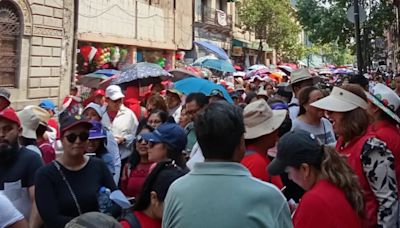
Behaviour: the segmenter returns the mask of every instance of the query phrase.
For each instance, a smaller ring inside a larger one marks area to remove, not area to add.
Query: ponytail
[[[344,191],[346,197],[350,204],[360,217],[364,217],[364,204],[363,195],[360,184],[357,176],[348,165],[344,157],[342,157],[332,148],[328,146],[322,146],[324,153],[321,164],[321,174],[324,179],[326,179],[337,187]]]

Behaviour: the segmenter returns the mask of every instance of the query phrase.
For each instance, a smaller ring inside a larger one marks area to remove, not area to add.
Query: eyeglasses
[[[83,132],[78,135],[74,133],[67,135],[63,136],[67,139],[68,142],[73,143],[75,142],[78,137],[81,142],[86,141],[87,141],[89,137],[89,133],[85,132]]]

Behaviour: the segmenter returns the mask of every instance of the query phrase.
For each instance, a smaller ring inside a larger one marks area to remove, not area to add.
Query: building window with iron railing
[[[21,37],[21,19],[19,11],[14,3],[8,0],[0,1],[0,86],[12,87],[16,87],[16,82],[19,70],[20,49]]]

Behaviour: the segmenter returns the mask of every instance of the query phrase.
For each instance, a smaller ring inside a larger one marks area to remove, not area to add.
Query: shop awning
[[[251,42],[244,39],[239,38],[236,38],[232,39],[232,46],[244,47],[244,45],[248,44],[252,43]]]

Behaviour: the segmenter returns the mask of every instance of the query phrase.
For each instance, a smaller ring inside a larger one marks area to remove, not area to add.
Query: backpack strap
[[[129,208],[128,210],[124,212],[122,216],[120,217],[119,221],[124,221],[128,222],[131,228],[141,228],[141,225],[138,219],[133,212]]]

